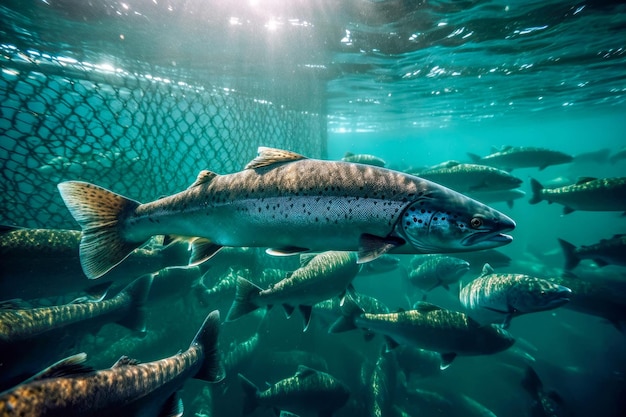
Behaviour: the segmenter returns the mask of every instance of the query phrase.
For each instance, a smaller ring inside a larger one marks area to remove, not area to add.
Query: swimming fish
[[[571,156],[561,152],[539,147],[526,147],[506,146],[499,150],[495,149],[491,154],[483,157],[470,153],[468,155],[474,163],[478,163],[500,168],[509,171],[519,168],[525,168],[536,167],[542,170],[549,166],[571,162],[575,159]]]
[[[428,292],[440,286],[449,291],[450,285],[458,282],[463,275],[470,270],[470,264],[465,260],[450,256],[439,255],[416,255],[418,263],[409,274],[408,278],[410,283],[423,291]],[[418,259],[422,256],[425,259]]]
[[[253,383],[240,374],[240,378],[244,392],[243,415],[251,414],[259,406],[271,407],[277,410],[283,410],[298,414],[308,415],[312,412],[317,412],[320,417],[331,416],[334,411],[344,406],[350,395],[350,391],[344,383],[327,373],[300,365],[295,375],[279,381],[264,391],[260,391]]]
[[[83,365],[87,355],[82,353],[66,358],[25,382],[0,395],[0,417],[18,416],[42,417],[47,416],[119,416],[154,415],[182,415],[182,402],[175,394],[189,377],[194,377],[210,382],[218,382],[223,376],[217,345],[219,326],[219,312],[216,310],[209,314],[187,350],[167,358],[142,364],[123,355],[110,369],[96,371]]]
[[[270,307],[275,304],[281,304],[289,317],[292,313],[296,305],[304,316],[304,328],[307,329],[310,321],[311,313],[314,304],[337,295],[343,296],[361,267],[356,263],[357,257],[355,252],[327,251],[314,256],[309,254],[301,255],[301,267],[269,288],[264,290],[241,277],[237,281],[237,290],[234,301],[228,313],[226,321],[232,321],[263,306]]]
[[[595,211],[621,211],[626,212],[626,177],[606,178],[600,179],[587,177],[581,179],[575,184],[549,189],[545,188],[537,181],[531,178],[531,187],[533,195],[529,202],[533,205],[545,200],[551,203],[556,203],[564,205],[563,214],[568,214],[576,210]]]
[[[423,253],[477,250],[501,246],[511,242],[513,238],[503,233],[515,229],[515,222],[505,215],[468,197],[426,180],[402,173],[368,165],[310,159],[289,151],[260,147],[258,156],[242,170],[226,176],[203,170],[195,182],[184,191],[144,205],[92,184],[77,181],[61,182],[58,187],[65,204],[82,228],[80,251],[81,263],[87,278],[98,278],[124,260],[129,254],[152,236],[161,234],[194,237],[191,265],[207,260],[224,246],[268,247],[271,254],[286,255],[309,251],[359,251],[358,262],[365,263],[391,251],[402,253]]]
[[[372,314],[364,312],[350,297],[346,297],[342,311],[343,316],[334,323],[329,330],[331,334],[358,328],[368,330],[386,336],[390,349],[400,344],[406,344],[416,347],[439,352],[442,358],[441,369],[447,368],[457,355],[477,355],[490,354],[505,350],[514,344],[514,340],[505,330],[493,325],[482,326],[464,313],[448,310],[426,302],[419,302],[413,310],[399,311],[394,313]]]
[[[462,193],[485,191],[506,190],[518,187],[522,184],[522,180],[500,169],[491,166],[472,164],[463,164],[456,161],[449,161],[434,168],[428,169],[423,171],[418,174],[419,177],[432,181]]]
[[[386,166],[386,162],[382,159],[376,156],[368,154],[354,154],[347,151],[341,161],[348,162],[357,163],[375,166],[382,167]]]
[[[572,291],[568,288],[543,279],[521,274],[496,274],[489,264],[484,264],[482,275],[461,288],[459,295],[460,302],[467,310],[469,315],[480,322],[492,323],[498,320],[503,320],[503,328],[508,328],[510,322],[513,317],[523,314],[553,309],[568,303]]]
[[[96,332],[103,325],[110,322],[116,322],[135,331],[145,332],[145,305],[153,279],[149,274],[135,280],[116,296],[110,299],[94,302],[72,303],[64,305],[26,309],[0,309],[0,390],[16,384],[38,372],[42,367],[67,355],[69,350],[81,336],[88,332]]]
[[[578,247],[562,239],[558,239],[563,251],[565,258],[565,270],[570,270],[576,267],[582,259],[592,259],[598,266],[602,267],[610,264],[626,266],[626,234],[617,234],[608,239],[603,239],[596,243],[591,245],[585,245]]]

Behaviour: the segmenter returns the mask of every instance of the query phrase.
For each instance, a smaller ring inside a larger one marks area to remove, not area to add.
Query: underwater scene
[[[1,0],[0,13],[0,416],[238,416],[400,417],[404,416],[617,417],[626,414],[626,2],[605,0],[377,0]]]

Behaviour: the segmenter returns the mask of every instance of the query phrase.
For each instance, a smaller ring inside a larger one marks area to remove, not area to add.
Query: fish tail
[[[130,255],[132,251],[145,242],[128,242],[122,234],[120,221],[136,210],[140,203],[117,194],[98,186],[89,183],[77,181],[69,181],[58,184],[58,188],[63,199],[71,214],[82,228],[82,235],[80,243],[80,258],[82,267],[85,274],[89,279],[96,279],[103,275]]]
[[[132,330],[142,332],[146,332],[146,304],[153,280],[153,274],[149,274],[138,278],[131,282],[127,287],[122,290],[122,294],[125,293],[131,298],[131,306],[128,312],[118,323]]]
[[[363,313],[363,311],[354,300],[350,297],[345,297],[343,306],[341,308],[341,312],[342,316],[337,319],[330,327],[328,331],[330,333],[337,333],[352,330],[357,328],[355,321],[356,317]]]
[[[574,269],[580,262],[581,260],[576,254],[575,249],[576,251],[576,246],[564,240],[559,238],[558,241],[561,246],[563,253],[565,257],[565,264],[564,269],[567,271]]]
[[[238,374],[240,380],[244,395],[243,402],[243,416],[252,413],[259,405],[258,399],[259,397],[259,390],[256,385],[242,375],[242,374]]]
[[[204,358],[200,368],[194,377],[209,382],[220,382],[225,376],[224,368],[221,362],[218,347],[218,337],[220,325],[220,315],[218,310],[213,310],[206,318],[200,329],[190,345],[193,346],[198,345],[202,347]]]
[[[257,310],[260,306],[251,301],[254,296],[263,290],[251,282],[241,277],[237,277],[236,294],[233,302],[227,315],[226,321],[233,321],[253,311]]]
[[[542,191],[544,188],[538,181],[532,178],[530,180],[532,195],[531,199],[529,201],[530,204],[536,204],[542,201],[543,200],[542,195]]]

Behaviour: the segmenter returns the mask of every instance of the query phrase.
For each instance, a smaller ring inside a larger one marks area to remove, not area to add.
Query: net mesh
[[[258,94],[199,83],[188,73],[134,63],[132,69],[92,64],[2,43],[0,61],[0,157],[2,180],[0,184],[0,223],[29,227],[76,228],[57,191],[56,185],[63,180],[79,180],[92,182],[143,203],[182,190],[191,184],[200,170],[207,169],[223,174],[240,170],[255,154],[259,145],[293,150],[311,157],[323,157],[326,139],[326,120],[322,110],[321,93],[316,97],[313,89],[308,92],[308,109],[296,108]]]

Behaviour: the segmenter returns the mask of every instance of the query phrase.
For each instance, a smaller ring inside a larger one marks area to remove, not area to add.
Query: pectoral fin
[[[369,262],[396,248],[405,244],[405,240],[395,237],[381,237],[369,234],[362,234],[360,238],[357,263],[360,264]]]

